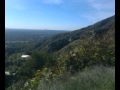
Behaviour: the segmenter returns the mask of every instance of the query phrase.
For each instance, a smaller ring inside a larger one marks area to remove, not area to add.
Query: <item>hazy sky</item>
[[[8,28],[16,28],[35,29],[51,29],[56,30],[54,29],[63,30],[73,30],[81,28],[94,23],[98,21],[106,18],[110,16],[115,15],[115,0],[5,0],[5,27]]]

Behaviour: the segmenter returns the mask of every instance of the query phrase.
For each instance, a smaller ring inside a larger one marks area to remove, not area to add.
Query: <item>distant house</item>
[[[13,76],[17,74],[15,73],[10,73],[9,71],[5,71],[5,75],[10,76],[8,75],[13,75]]]
[[[10,72],[6,71],[5,70],[5,75],[10,75]]]
[[[31,56],[29,55],[22,55],[21,58],[23,59],[25,59]]]

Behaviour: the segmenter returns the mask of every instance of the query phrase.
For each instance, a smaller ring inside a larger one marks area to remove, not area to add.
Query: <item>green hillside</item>
[[[42,44],[39,48],[39,50],[47,50],[49,52],[53,52],[57,51],[61,49],[70,43],[76,40],[81,39],[84,37],[89,36],[87,37],[91,36],[95,35],[93,34],[98,35],[108,31],[109,30],[113,30],[114,32],[115,28],[115,16],[111,16],[113,17],[110,17],[104,20],[98,22],[94,24],[84,28],[81,28],[81,29],[66,33],[57,35],[56,36],[51,38]]]
[[[47,40],[42,43],[36,45],[34,45],[38,47],[33,47],[34,49],[31,56],[25,61],[22,61],[22,63],[17,61],[17,56],[14,53],[14,57],[16,56],[16,61],[19,66],[16,70],[17,70],[17,74],[15,75],[13,80],[10,80],[11,84],[8,85],[6,90],[16,90],[19,86],[19,90],[71,90],[88,90],[88,88],[91,90],[114,90],[114,76],[115,56],[115,16],[112,16],[87,27],[77,30],[57,35]],[[93,75],[94,76],[90,78],[92,79],[89,79],[89,75]],[[83,88],[81,84],[81,83],[84,83]],[[71,79],[72,77],[76,80]],[[95,86],[92,84],[96,83]],[[101,70],[101,67],[105,67],[103,68]],[[97,66],[97,68],[95,67],[93,66]],[[70,87],[73,85],[74,87]],[[60,88],[58,87],[62,87],[62,89]],[[64,82],[64,84],[61,83]],[[10,57],[13,58],[12,56]]]

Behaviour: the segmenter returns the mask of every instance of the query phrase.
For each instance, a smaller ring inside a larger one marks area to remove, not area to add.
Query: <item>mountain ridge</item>
[[[96,35],[100,33],[105,32],[110,29],[115,29],[115,16],[116,15],[112,16],[103,20],[100,21],[94,24],[80,29],[73,31],[68,32],[61,34],[59,34],[49,39],[42,44],[39,48],[39,50],[44,50],[42,51],[47,50],[49,52],[55,52],[61,49],[70,43],[74,41],[84,37],[84,36],[91,35],[94,33],[95,35],[96,33]]]

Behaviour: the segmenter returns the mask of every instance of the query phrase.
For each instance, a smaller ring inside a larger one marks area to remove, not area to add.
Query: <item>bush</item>
[[[37,90],[115,90],[115,69],[116,68],[112,67],[113,68],[109,67],[95,66],[97,67],[92,67],[92,68],[82,72],[80,72],[74,76],[68,78],[66,77],[67,79],[62,81],[58,80],[55,82],[56,81],[51,82],[51,84],[50,85],[44,82],[41,82],[38,87]],[[68,74],[67,76],[69,76]]]

